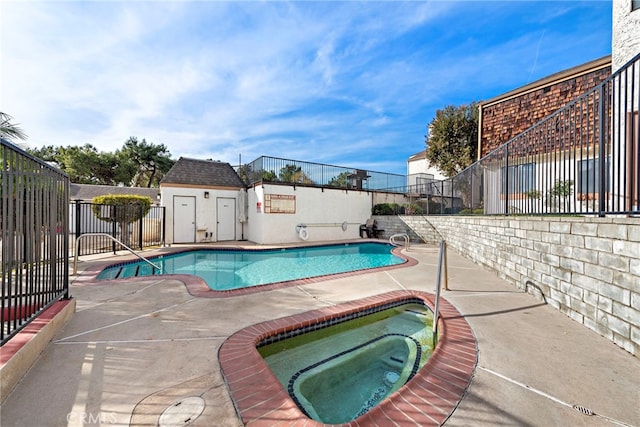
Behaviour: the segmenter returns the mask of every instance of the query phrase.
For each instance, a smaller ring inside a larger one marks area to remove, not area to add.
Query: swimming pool
[[[330,424],[347,423],[365,414],[406,383],[423,367],[433,351],[434,343],[432,331],[433,313],[422,301],[415,299],[384,305],[376,309],[366,310],[338,323],[304,328],[278,335],[264,341],[275,341],[267,344],[258,344],[258,350],[273,372],[303,413],[314,420]]]
[[[149,260],[159,266],[164,274],[187,274],[201,277],[211,290],[233,290],[268,284],[382,267],[401,264],[407,261],[391,253],[394,247],[388,244],[372,242],[273,249],[246,250],[219,248],[215,249],[200,249],[148,258]],[[145,261],[133,261],[109,266],[97,275],[97,279],[119,279],[161,274]]]

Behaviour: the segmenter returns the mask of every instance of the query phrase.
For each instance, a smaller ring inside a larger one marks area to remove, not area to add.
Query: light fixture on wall
[[[204,193],[204,198],[207,199],[209,198],[209,193],[210,192],[206,191]]]

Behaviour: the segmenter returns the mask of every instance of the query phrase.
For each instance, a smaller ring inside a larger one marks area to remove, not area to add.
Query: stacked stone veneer
[[[377,228],[385,230],[379,238],[388,239],[395,234],[407,234],[411,242],[418,243],[422,243],[423,239],[414,229],[414,224],[408,224],[398,220],[399,217],[392,215],[387,216],[379,215],[380,216],[375,216]]]
[[[414,217],[396,217],[403,226],[409,226],[427,242],[435,243],[444,238],[450,248],[479,264],[496,272],[499,277],[544,299],[547,303],[610,340],[636,356],[640,354],[640,219],[634,218],[531,217],[509,218],[440,216]]]
[[[612,63],[613,71],[616,71],[640,52],[640,9],[632,10],[631,0],[617,0],[613,2],[612,43]]]

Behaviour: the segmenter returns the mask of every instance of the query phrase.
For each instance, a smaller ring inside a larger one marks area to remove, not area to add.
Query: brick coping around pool
[[[409,299],[420,299],[433,309],[434,295],[417,291],[395,291],[367,298],[260,323],[240,330],[225,341],[219,351],[219,360],[222,373],[237,411],[245,425],[255,427],[295,426],[318,427],[327,425],[307,418],[296,405],[256,349],[256,344],[267,337],[326,321],[344,314],[361,311],[389,303]],[[408,383],[371,410],[357,419],[340,425],[354,427],[380,425],[411,426],[438,426],[444,423],[453,412],[466,392],[477,364],[477,341],[468,323],[453,305],[441,297],[439,304],[440,320],[438,324],[439,341],[432,355],[425,365]]]
[[[104,269],[112,265],[138,261],[140,260],[133,256],[125,258],[116,263],[103,261],[94,263],[87,269],[74,282],[86,284],[100,284],[132,282],[167,279],[174,279],[183,282],[189,293],[195,297],[208,298],[222,298],[240,296],[259,292],[323,282],[327,280],[345,278],[377,271],[382,271],[414,266],[418,263],[415,259],[402,253],[400,246],[392,250],[393,254],[404,260],[402,264],[371,268],[353,271],[280,282],[230,290],[212,290],[203,279],[195,275],[179,274],[168,274],[160,276],[150,276],[132,277],[120,279],[97,279],[98,274]],[[198,249],[243,250],[251,251],[264,249],[231,247],[224,247],[206,246]],[[167,250],[161,254],[165,255],[188,251],[183,248],[175,250]],[[325,246],[316,244],[315,246]]]

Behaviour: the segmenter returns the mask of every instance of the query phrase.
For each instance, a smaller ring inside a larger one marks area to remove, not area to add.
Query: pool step
[[[410,309],[405,309],[405,312],[407,312],[422,316],[426,316],[427,314],[427,313],[414,310]]]
[[[105,279],[121,279],[130,277],[151,276],[158,274],[157,269],[144,265],[139,265],[134,264],[128,265],[121,266],[116,269],[107,277],[102,277]]]
[[[101,279],[116,279],[120,276],[121,268],[116,269],[114,268],[108,270],[108,273],[102,272],[100,276]]]

